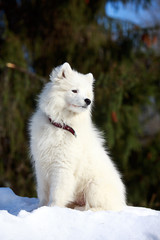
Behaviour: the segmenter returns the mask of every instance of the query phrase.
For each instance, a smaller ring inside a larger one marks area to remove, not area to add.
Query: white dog
[[[100,134],[91,121],[91,108],[93,100],[93,76],[91,73],[84,75],[72,70],[68,62],[54,69],[50,76],[50,82],[46,84],[39,98],[37,110],[33,115],[30,122],[30,149],[34,165],[37,183],[37,189],[38,197],[40,201],[40,205],[56,206],[65,207],[71,204],[84,205],[85,210],[121,210],[125,205],[125,188],[121,180],[120,175],[108,155],[103,145],[103,140]]]

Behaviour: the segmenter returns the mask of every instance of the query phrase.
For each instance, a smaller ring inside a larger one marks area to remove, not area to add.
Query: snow
[[[122,212],[104,211],[99,211],[99,212],[72,210],[67,208],[53,207],[42,207],[38,208],[38,199],[34,198],[20,197],[14,194],[14,192],[9,188],[0,188],[0,240],[78,240],[160,240],[160,211],[153,210],[148,208],[132,207],[127,206]]]

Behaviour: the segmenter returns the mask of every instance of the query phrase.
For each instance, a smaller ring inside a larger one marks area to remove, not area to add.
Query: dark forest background
[[[84,73],[92,72],[96,80],[95,87],[95,105],[93,111],[93,119],[97,126],[104,131],[110,153],[123,175],[123,179],[127,187],[128,197],[128,204],[150,207],[160,209],[160,79],[160,22],[151,27],[140,27],[128,22],[109,18],[105,12],[106,0],[19,0],[0,0],[0,186],[9,186],[18,194],[22,196],[36,196],[34,178],[28,152],[28,146],[29,138],[27,128],[28,121],[36,105],[36,97],[47,80],[52,68],[67,61],[78,71]],[[130,0],[138,11],[139,7],[149,8],[151,1],[147,0]],[[116,6],[116,2],[130,2],[111,0],[112,4]]]

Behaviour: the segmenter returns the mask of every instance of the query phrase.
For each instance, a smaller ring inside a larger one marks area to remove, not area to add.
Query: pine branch
[[[18,71],[26,74],[30,77],[34,79],[37,79],[44,83],[48,81],[44,78],[42,77],[41,77],[34,73],[30,72],[27,70],[12,63],[6,63],[6,67],[10,69],[14,69]]]

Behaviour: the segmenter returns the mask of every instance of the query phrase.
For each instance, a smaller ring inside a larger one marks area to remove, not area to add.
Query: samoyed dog
[[[103,145],[104,141],[100,133],[93,124],[91,118],[91,109],[93,101],[93,85],[94,79],[91,73],[85,75],[71,69],[69,63],[65,63],[55,68],[50,75],[50,82],[46,84],[39,97],[38,106],[36,111],[33,115],[30,122],[30,150],[34,166],[37,183],[37,192],[41,207],[42,205],[68,207],[72,205],[79,206],[83,205],[85,210],[121,210],[125,205],[125,188],[119,173],[107,153]]]

